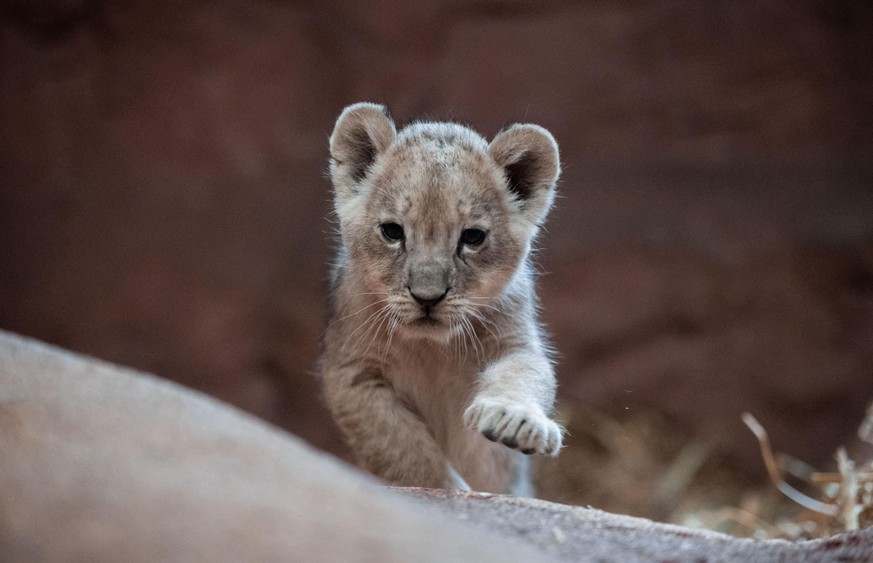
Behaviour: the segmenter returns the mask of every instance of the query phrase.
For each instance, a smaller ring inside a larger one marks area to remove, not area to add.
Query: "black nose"
[[[417,295],[410,287],[409,289],[410,293],[417,303],[419,303],[424,309],[430,309],[444,299],[448,292],[448,288],[440,294],[433,292],[423,292]]]

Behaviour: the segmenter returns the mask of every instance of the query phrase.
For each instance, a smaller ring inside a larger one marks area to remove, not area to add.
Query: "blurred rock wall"
[[[873,6],[851,1],[655,2],[464,1],[353,3],[346,2],[13,0],[0,7],[0,327],[169,377],[229,401],[334,452],[344,451],[319,399],[314,373],[332,237],[327,170],[327,137],[342,106],[360,100],[386,102],[399,122],[421,117],[462,119],[490,137],[505,123],[530,120],[550,128],[561,145],[565,168],[558,205],[541,240],[543,312],[559,351],[563,409],[594,408],[615,417],[636,408],[658,408],[683,432],[717,439],[740,459],[755,459],[755,444],[738,419],[748,409],[767,426],[780,449],[820,462],[851,435],[873,393]]]

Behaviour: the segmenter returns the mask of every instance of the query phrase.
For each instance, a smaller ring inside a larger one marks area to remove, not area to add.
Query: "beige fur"
[[[536,314],[534,275],[528,256],[534,238],[551,205],[560,168],[557,145],[548,131],[535,125],[514,125],[500,132],[490,143],[468,128],[453,123],[415,123],[398,132],[383,106],[361,102],[343,110],[330,140],[331,170],[341,242],[335,269],[331,318],[325,334],[321,365],[327,402],[362,467],[396,485],[458,488],[531,494],[525,454],[556,455],[561,447],[562,429],[549,418],[557,391],[553,367]]]

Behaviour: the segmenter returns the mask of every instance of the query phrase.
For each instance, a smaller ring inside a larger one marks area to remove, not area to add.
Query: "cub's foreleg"
[[[438,488],[468,488],[451,467],[420,415],[401,401],[390,384],[376,371],[365,368],[327,368],[323,373],[329,406],[356,457],[359,466],[395,485]]]
[[[548,417],[555,400],[556,382],[551,362],[540,351],[533,349],[516,349],[496,361],[483,371],[479,379],[477,391],[471,404],[465,411],[464,420],[467,426],[480,432],[487,438],[527,454],[557,455],[562,445],[562,428]]]

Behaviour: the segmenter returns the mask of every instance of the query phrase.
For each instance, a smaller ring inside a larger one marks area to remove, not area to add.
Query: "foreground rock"
[[[555,560],[658,561],[664,560],[705,562],[730,561],[870,561],[873,556],[873,529],[839,535],[820,540],[794,543],[781,540],[767,540],[741,539],[707,531],[657,523],[645,519],[613,514],[594,509],[569,506],[538,500],[486,494],[424,489],[401,489],[404,494],[447,508],[459,519],[475,523],[477,528],[506,537],[523,539]]]
[[[295,439],[209,398],[164,381],[77,356],[0,333],[0,561],[357,561],[537,560],[535,549],[463,527],[442,513],[388,493],[375,482]]]
[[[0,332],[0,561],[248,561],[271,560],[341,561],[368,560],[388,561],[689,560],[818,560],[863,561],[873,557],[873,532],[861,532],[808,543],[742,540],[595,511],[525,499],[425,490],[392,491],[305,444],[221,403],[167,382]]]

